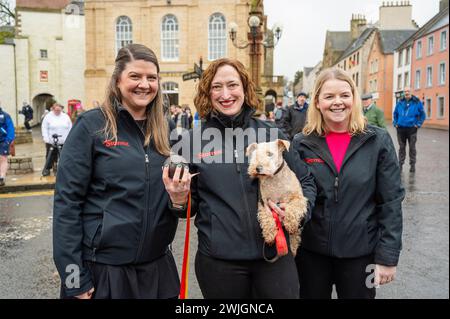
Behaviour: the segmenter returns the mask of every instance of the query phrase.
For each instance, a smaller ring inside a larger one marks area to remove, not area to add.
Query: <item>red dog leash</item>
[[[181,279],[180,288],[180,292],[179,299],[187,299],[188,295],[188,285],[189,263],[189,259],[190,237],[190,227],[191,205],[191,194],[189,191],[187,208],[187,212],[186,219],[187,217],[186,228],[184,248],[183,259]]]
[[[288,248],[286,239],[278,214],[272,209],[271,209],[273,217],[274,217],[276,223],[277,229],[277,233],[275,239],[276,248],[277,252],[277,257],[283,256],[288,254]]]

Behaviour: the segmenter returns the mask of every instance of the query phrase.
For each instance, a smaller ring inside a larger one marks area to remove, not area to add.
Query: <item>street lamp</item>
[[[249,42],[242,44],[237,44],[237,31],[238,25],[234,22],[229,23],[229,35],[232,42],[235,47],[241,49],[246,49],[249,45],[254,43],[258,37],[259,28],[261,23],[260,17],[253,15],[249,18],[248,23],[250,30],[251,38],[249,38]],[[272,29],[273,34],[276,40],[273,44],[270,40],[270,38],[266,37],[267,39],[261,43],[265,48],[274,48],[277,44],[282,35],[283,28],[280,23],[275,23]]]
[[[248,41],[246,43],[241,41],[238,44],[237,35],[237,30],[238,26],[235,22],[231,22],[229,26],[229,36],[234,46],[239,49],[244,49],[250,46],[249,54],[250,56],[250,65],[251,75],[256,87],[257,93],[258,95],[262,96],[262,90],[260,85],[261,81],[261,75],[260,68],[262,52],[262,47],[267,48],[274,48],[277,44],[282,35],[283,28],[281,24],[275,24],[272,30],[275,41],[272,40],[272,36],[265,35],[261,30],[262,25],[260,16],[253,14],[248,18],[248,24],[250,28],[250,32],[248,32],[247,37]]]

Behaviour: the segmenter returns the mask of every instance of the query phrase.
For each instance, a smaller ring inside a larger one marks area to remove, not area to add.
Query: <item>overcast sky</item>
[[[268,26],[272,27],[275,22],[283,23],[284,31],[279,43],[275,49],[274,68],[275,75],[284,75],[293,81],[295,72],[306,67],[314,67],[322,58],[324,46],[326,31],[349,31],[352,14],[363,14],[369,23],[378,21],[379,9],[383,1],[377,0],[264,0],[265,12],[268,17]],[[439,0],[409,0],[413,7],[412,17],[421,27],[439,11]]]

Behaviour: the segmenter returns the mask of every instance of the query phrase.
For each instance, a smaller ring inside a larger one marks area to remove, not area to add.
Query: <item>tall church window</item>
[[[133,43],[132,34],[132,22],[130,18],[126,16],[120,16],[116,21],[116,54],[122,48],[129,44]]]
[[[227,31],[226,30],[226,21],[224,15],[220,13],[216,13],[211,15],[209,19],[208,32],[208,59],[213,60],[221,58],[226,56]]]
[[[174,15],[170,14],[163,17],[161,28],[161,34],[162,60],[167,61],[178,61],[179,57],[179,26],[177,18]]]

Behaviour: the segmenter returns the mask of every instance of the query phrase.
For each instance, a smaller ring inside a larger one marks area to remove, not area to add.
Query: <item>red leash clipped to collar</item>
[[[190,237],[190,227],[191,205],[191,194],[189,191],[188,200],[187,211],[186,220],[187,218],[186,224],[186,228],[184,248],[183,259],[181,279],[180,288],[180,292],[179,299],[187,299],[188,295],[188,285],[189,263],[189,259]]]

